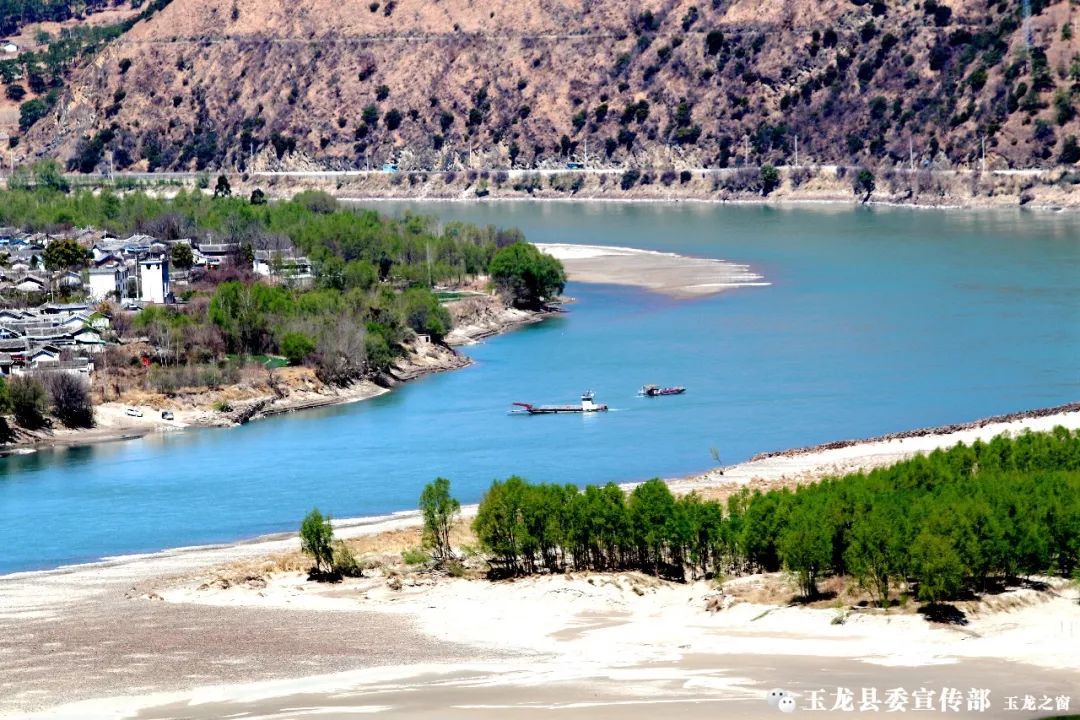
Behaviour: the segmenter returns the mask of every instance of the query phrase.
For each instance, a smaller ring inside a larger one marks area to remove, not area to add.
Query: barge
[[[522,408],[524,412],[531,415],[544,414],[583,413],[603,412],[608,410],[608,406],[604,404],[598,404],[594,402],[594,395],[592,391],[587,391],[581,395],[580,405],[540,405],[518,402],[512,403],[516,406]]]

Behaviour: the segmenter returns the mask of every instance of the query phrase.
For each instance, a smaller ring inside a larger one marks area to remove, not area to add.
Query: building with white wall
[[[98,302],[114,297],[114,293],[122,295],[127,277],[127,270],[124,266],[110,267],[93,268],[88,271],[89,283],[88,291],[92,302]]]
[[[144,302],[164,303],[170,292],[169,283],[169,270],[168,255],[151,256],[139,261],[140,300]]]

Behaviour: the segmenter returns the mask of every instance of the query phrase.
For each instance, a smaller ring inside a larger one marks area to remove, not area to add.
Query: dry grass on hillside
[[[991,167],[1054,163],[1067,136],[1080,134],[1080,119],[1056,115],[1055,92],[1075,92],[1069,71],[1080,44],[1061,29],[1078,21],[1071,2],[1034,3],[1031,34],[1047,61],[1041,71],[1025,49],[1014,3],[953,0],[935,14],[921,4],[732,0],[707,3],[690,0],[492,2],[404,0],[370,4],[238,0],[234,8],[207,0],[175,0],[77,74],[61,117],[39,122],[21,148],[40,149],[61,135],[61,152],[73,154],[81,138],[115,126],[109,146],[124,164],[168,167],[345,168],[394,159],[404,168],[505,167],[539,162],[557,166],[588,148],[593,163],[689,166],[735,164],[749,141],[751,164],[788,162],[798,133],[801,161],[876,163],[907,161],[909,141],[920,161],[962,165],[977,157],[984,132]],[[645,100],[648,112],[623,112]],[[117,69],[124,58],[133,62],[126,75]],[[127,94],[108,115],[118,90]]]

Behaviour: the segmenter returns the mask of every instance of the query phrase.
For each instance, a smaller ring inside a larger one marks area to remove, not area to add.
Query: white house
[[[163,303],[170,292],[169,285],[169,278],[168,255],[145,258],[139,262],[140,280],[140,301],[156,303]]]
[[[127,277],[126,267],[120,266],[93,268],[88,271],[89,279],[89,294],[92,301],[99,302],[109,297],[113,293],[122,293]]]
[[[12,55],[17,54],[19,49],[17,45],[12,42],[8,41],[0,45],[0,49],[6,54]]]

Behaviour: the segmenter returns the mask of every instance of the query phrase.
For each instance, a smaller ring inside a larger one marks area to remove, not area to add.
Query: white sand
[[[624,285],[639,287],[681,299],[710,296],[737,287],[766,286],[770,284],[746,265],[710,258],[698,258],[669,253],[614,246],[563,244],[537,244],[538,249],[563,261],[569,279],[576,282]]]
[[[872,610],[848,612],[843,624],[832,624],[840,609],[787,608],[742,601],[713,614],[704,608],[715,588],[704,582],[675,585],[633,573],[540,577],[507,582],[413,579],[400,590],[391,590],[383,577],[368,577],[335,586],[312,585],[297,573],[277,573],[263,586],[202,587],[207,569],[235,560],[255,558],[298,547],[295,536],[213,548],[181,549],[47,572],[0,577],[0,620],[15,632],[21,618],[70,618],[85,601],[117,587],[155,582],[164,607],[203,606],[326,615],[328,622],[347,622],[348,613],[379,613],[405,620],[432,640],[476,647],[475,662],[422,664],[181,691],[82,702],[47,712],[42,717],[122,717],[140,708],[180,702],[206,708],[198,717],[215,717],[215,703],[280,698],[281,707],[295,708],[293,696],[318,694],[328,703],[349,701],[349,713],[389,712],[368,694],[398,692],[405,698],[420,693],[474,693],[478,709],[532,710],[553,706],[552,688],[578,688],[558,701],[561,708],[624,708],[656,702],[743,702],[760,694],[773,676],[796,676],[819,658],[839,668],[864,667],[862,685],[891,686],[902,669],[935,666],[934,676],[946,684],[978,679],[986,663],[1006,660],[1018,663],[1008,676],[1023,681],[1080,673],[1080,607],[1077,588],[1056,581],[1053,594],[1018,588],[968,608],[970,624],[960,628],[931,625],[917,615]],[[1080,426],[1080,411],[1003,423],[952,433],[876,442],[765,459],[728,468],[723,476],[708,475],[673,482],[681,490],[752,482],[803,481],[826,474],[880,466],[914,454],[1007,432]],[[337,534],[346,537],[418,526],[417,513],[401,513],[388,517],[337,522]],[[712,665],[725,659],[761,658],[775,675],[761,676],[761,668],[721,672]],[[753,576],[730,579],[728,589],[778,582],[776,577]],[[278,715],[267,710],[265,717],[295,717],[288,711]],[[282,615],[282,633],[288,633],[288,615]],[[466,713],[469,705],[452,705]],[[145,596],[128,602],[149,602]]]
[[[1080,412],[1066,412],[1039,418],[1030,418],[994,423],[950,433],[936,433],[915,437],[854,443],[844,447],[811,451],[805,453],[771,457],[724,468],[721,475],[717,470],[697,477],[671,481],[672,487],[680,492],[724,486],[743,485],[756,481],[768,483],[809,480],[891,465],[920,453],[926,453],[962,442],[969,445],[977,440],[987,441],[1000,434],[1016,435],[1025,431],[1048,431],[1059,425],[1074,430],[1080,428]]]

